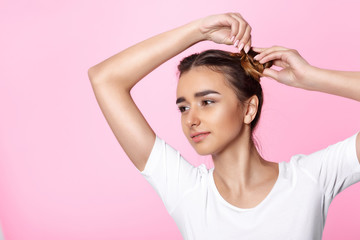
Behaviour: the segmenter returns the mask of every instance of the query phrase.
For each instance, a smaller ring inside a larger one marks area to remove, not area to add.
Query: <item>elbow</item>
[[[94,67],[90,67],[88,70],[88,77],[91,82],[92,82],[96,81],[94,80],[97,79],[98,71],[96,70],[96,66],[92,66]]]
[[[92,85],[102,83],[104,83],[107,78],[108,80],[108,77],[102,69],[97,65],[93,66],[88,69],[88,77]]]
[[[114,81],[114,77],[113,77],[111,72],[107,71],[109,70],[100,65],[96,65],[91,67],[88,69],[88,77],[91,83],[93,84],[97,84],[102,83],[100,84],[107,83],[111,83],[115,82],[116,84],[116,81]]]
[[[129,92],[131,88],[126,88],[123,83],[122,85],[120,80],[115,80],[112,78],[110,78],[111,75],[107,72],[105,72],[102,68],[97,65],[93,66],[88,69],[88,77],[91,83],[92,87],[106,86],[110,86],[114,87],[115,86],[120,89],[127,89]]]
[[[106,86],[116,87],[116,88],[120,89],[124,89],[130,92],[130,91],[132,87],[128,87],[125,80],[125,77],[115,73],[108,68],[101,65],[97,65],[90,67],[88,70],[88,77],[93,87]]]

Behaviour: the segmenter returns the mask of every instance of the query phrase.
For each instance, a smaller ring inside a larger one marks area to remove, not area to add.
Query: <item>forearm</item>
[[[140,80],[164,62],[178,54],[197,42],[204,40],[203,37],[198,28],[198,24],[199,20],[197,20],[182,26],[155,36],[128,48],[96,65],[89,69],[89,75],[91,82],[96,83],[111,82],[129,91]]]
[[[323,69],[312,67],[306,77],[309,84],[308,90],[319,91],[344,97],[349,98],[360,101],[360,72],[351,72],[339,71]]]

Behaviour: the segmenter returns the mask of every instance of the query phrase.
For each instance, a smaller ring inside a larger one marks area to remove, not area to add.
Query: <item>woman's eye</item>
[[[211,100],[204,100],[203,103],[205,105],[207,105],[213,103],[215,102]]]
[[[178,107],[178,109],[181,113],[187,110],[185,109],[188,107]]]

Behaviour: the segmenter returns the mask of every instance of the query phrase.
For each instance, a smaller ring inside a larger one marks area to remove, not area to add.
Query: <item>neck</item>
[[[270,163],[262,158],[250,138],[251,134],[250,130],[246,131],[246,133],[236,139],[223,150],[219,153],[212,155],[215,168],[213,174],[218,183],[229,192],[238,193],[252,188],[262,181],[265,178],[269,176]]]

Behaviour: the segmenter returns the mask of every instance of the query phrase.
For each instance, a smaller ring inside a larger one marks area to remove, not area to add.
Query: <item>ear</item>
[[[259,100],[257,96],[255,94],[246,101],[245,108],[244,123],[246,124],[250,124],[256,116],[258,108]]]

